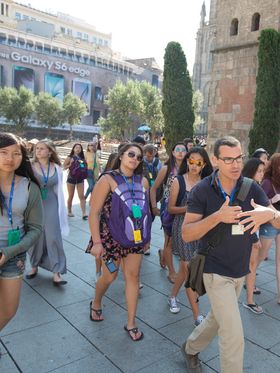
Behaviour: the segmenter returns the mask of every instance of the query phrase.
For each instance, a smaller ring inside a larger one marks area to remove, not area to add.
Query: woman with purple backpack
[[[72,210],[72,203],[75,191],[77,189],[79,199],[82,212],[82,219],[87,221],[88,217],[86,214],[86,200],[84,196],[84,181],[88,175],[87,169],[87,165],[84,154],[82,145],[76,142],[73,146],[69,156],[65,160],[63,167],[69,170],[67,181],[68,198],[67,202],[68,214],[69,217],[74,217]]]
[[[168,217],[167,207],[168,205],[168,200],[172,184],[177,175],[179,169],[185,156],[187,151],[184,143],[178,141],[172,148],[169,158],[160,170],[152,187],[151,186],[150,194],[152,210],[153,215],[161,217],[162,225],[164,232],[165,241],[163,250],[158,250],[161,268],[165,268],[166,265],[168,269],[168,280],[173,284],[175,283],[176,275],[177,275],[173,265],[172,248],[172,225],[173,221],[171,216],[165,220],[164,216]],[[157,190],[163,185],[163,197],[161,201],[161,206],[160,210],[157,208],[156,195]]]
[[[136,326],[135,321],[139,290],[139,278],[142,255],[151,237],[151,215],[149,207],[148,192],[149,187],[147,179],[142,176],[143,149],[136,143],[127,143],[120,148],[118,154],[111,171],[104,173],[97,182],[91,196],[89,222],[92,238],[88,248],[91,254],[102,259],[102,274],[96,284],[95,296],[90,305],[90,319],[95,322],[100,322],[104,320],[102,310],[102,299],[110,285],[116,278],[121,261],[125,282],[125,291],[128,314],[128,320],[124,328],[133,341],[140,341],[144,335]]]

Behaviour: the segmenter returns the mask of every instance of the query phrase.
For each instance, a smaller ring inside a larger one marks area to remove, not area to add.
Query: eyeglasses
[[[140,162],[143,160],[143,156],[141,155],[137,155],[134,151],[130,151],[124,154],[127,154],[129,158],[135,158],[136,156],[137,161]]]
[[[198,167],[202,167],[204,165],[204,161],[202,160],[188,159],[188,163],[191,165],[195,165],[194,164],[198,166]]]
[[[241,155],[235,158],[230,157],[226,157],[222,158],[218,157],[218,159],[222,160],[224,163],[230,165],[228,164],[233,164],[234,161],[238,162],[236,163],[241,163],[243,161],[244,157],[245,156],[241,154]]]
[[[176,147],[175,150],[175,152],[186,152],[186,148],[182,147]]]

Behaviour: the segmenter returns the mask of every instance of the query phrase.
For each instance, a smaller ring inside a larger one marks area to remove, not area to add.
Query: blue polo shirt
[[[252,245],[256,240],[256,235],[251,235],[249,230],[242,235],[232,235],[232,224],[220,223],[200,239],[200,246],[202,250],[208,247],[208,243],[214,243],[213,247],[209,252],[206,258],[204,270],[205,273],[212,273],[235,278],[239,278],[249,273],[249,264]],[[216,174],[217,170],[213,174],[205,178],[196,185],[191,191],[188,198],[187,207],[187,212],[199,214],[204,218],[219,210],[225,201],[225,199],[217,183]],[[265,206],[270,204],[268,198],[260,186],[254,181],[245,200],[245,202],[237,201],[237,196],[242,183],[243,177],[241,176],[237,182],[233,200],[233,204],[239,204],[244,212],[253,209],[250,202],[252,197],[257,204]]]

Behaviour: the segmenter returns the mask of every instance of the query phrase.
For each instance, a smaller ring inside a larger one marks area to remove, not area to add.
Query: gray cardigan
[[[24,224],[25,234],[19,243],[11,246],[1,248],[0,252],[2,252],[5,257],[5,262],[19,254],[26,251],[33,245],[34,245],[39,238],[43,230],[43,209],[41,195],[39,188],[34,182],[30,181],[29,186],[29,196],[28,200],[27,207],[24,213]]]

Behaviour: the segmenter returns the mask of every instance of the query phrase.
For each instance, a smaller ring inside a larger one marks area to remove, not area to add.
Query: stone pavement
[[[179,348],[194,327],[191,311],[183,289],[180,290],[181,312],[177,314],[170,314],[166,297],[172,288],[166,277],[166,271],[160,268],[156,251],[163,246],[163,236],[158,219],[154,224],[153,230],[151,256],[144,257],[140,280],[144,285],[140,295],[137,313],[137,323],[146,336],[142,341],[132,342],[123,328],[126,321],[126,309],[123,278],[121,273],[104,298],[103,306],[105,321],[100,323],[92,323],[89,318],[89,303],[94,292],[95,280],[95,268],[93,256],[83,253],[89,238],[88,223],[82,220],[79,205],[74,206],[75,217],[70,220],[71,232],[68,238],[64,238],[64,246],[68,263],[68,273],[64,276],[69,282],[64,288],[57,288],[52,285],[51,274],[41,269],[37,277],[28,281],[24,279],[20,306],[16,316],[0,335],[0,344],[3,355],[0,361],[0,373],[13,373],[17,372],[34,373],[53,372],[57,373],[132,372],[150,373],[165,372],[186,372],[186,367]],[[276,294],[274,250],[271,250],[269,261],[263,263],[258,271],[257,284],[263,293],[255,298],[266,312],[262,315],[255,315],[240,305],[246,339],[244,371],[255,373],[271,373],[280,372],[280,307],[276,302]],[[219,371],[218,342],[217,337],[201,355],[205,373]],[[206,314],[210,306],[206,295],[200,299],[201,312]],[[245,299],[244,289],[239,302]]]

